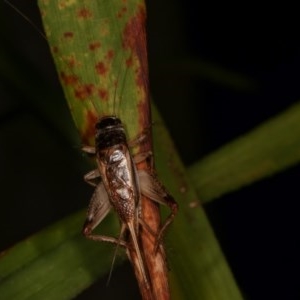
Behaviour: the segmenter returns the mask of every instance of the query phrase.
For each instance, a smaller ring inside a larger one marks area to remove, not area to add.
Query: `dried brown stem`
[[[160,230],[161,224],[160,220],[159,205],[146,197],[142,197],[142,222],[147,224],[152,232],[142,226],[141,225],[139,240],[140,238],[141,250],[144,260],[145,268],[148,274],[149,283],[149,287],[146,286],[142,275],[139,271],[138,259],[133,247],[128,248],[128,254],[134,268],[136,276],[142,297],[145,300],[165,300],[170,299],[169,284],[168,286],[167,268],[164,249],[161,244],[155,253],[156,237],[150,232],[158,233]],[[144,165],[138,167],[145,167]]]
[[[141,202],[141,220],[148,228],[147,230],[144,226],[140,226],[139,235],[139,240],[144,261],[145,268],[149,278],[149,288],[145,283],[142,274],[140,274],[138,262],[134,247],[130,247],[127,252],[130,259],[133,265],[140,290],[143,299],[164,300],[170,299],[170,295],[169,291],[165,254],[162,244],[155,253],[156,237],[160,231],[161,225],[159,209],[159,205],[142,195]],[[131,47],[137,58],[141,69],[140,81],[144,96],[139,105],[138,113],[139,115],[139,128],[143,131],[147,130],[147,139],[139,146],[139,151],[146,153],[152,150],[151,125],[150,100],[148,86],[148,67],[146,43],[146,38],[145,25],[146,15],[145,6],[137,10],[136,17],[129,24],[126,31],[126,40],[130,40],[129,38],[132,34],[135,38],[132,41]],[[153,163],[149,161],[143,161],[137,165],[137,168],[147,170],[151,173],[153,167]]]

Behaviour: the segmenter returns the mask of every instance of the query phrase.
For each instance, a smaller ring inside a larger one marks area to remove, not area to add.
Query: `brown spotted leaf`
[[[92,145],[94,141],[94,125],[98,118],[107,115],[118,115],[126,125],[129,138],[136,136],[140,131],[139,129],[149,125],[148,94],[148,82],[147,77],[148,71],[144,25],[145,21],[145,7],[143,1],[138,0],[122,1],[113,0],[107,1],[57,1],[39,1],[40,8],[47,38],[57,67],[59,77],[75,123],[79,131],[83,143]]]

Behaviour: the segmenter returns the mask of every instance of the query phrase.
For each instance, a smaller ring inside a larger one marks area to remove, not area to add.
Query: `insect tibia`
[[[165,204],[171,209],[171,212],[165,221],[163,225],[160,230],[159,234],[157,235],[155,244],[154,249],[154,253],[156,253],[160,244],[162,240],[166,230],[168,227],[173,221],[178,211],[178,205],[174,198],[168,194],[166,195],[168,196],[164,197]]]

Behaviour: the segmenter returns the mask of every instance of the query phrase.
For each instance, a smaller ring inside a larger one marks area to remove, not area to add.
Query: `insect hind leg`
[[[91,155],[95,155],[96,154],[96,150],[95,147],[91,146],[89,146],[85,145],[87,146],[82,146],[81,150],[86,153]]]
[[[171,212],[164,222],[159,231],[158,234],[153,231],[149,226],[147,223],[145,223],[143,219],[139,218],[139,222],[143,228],[145,228],[152,236],[156,238],[155,244],[154,247],[154,253],[156,253],[161,243],[165,233],[170,224],[172,223],[178,211],[178,205],[176,201],[174,200],[172,196],[168,195],[168,196],[165,200],[164,204],[168,206],[171,210]],[[158,203],[162,204],[161,201]]]
[[[101,235],[91,234],[87,234],[83,232],[84,236],[88,239],[99,242],[108,242],[114,244],[118,246],[122,246],[123,247],[128,248],[128,244],[123,240],[117,238]]]
[[[148,136],[151,134],[151,130],[152,124],[147,127],[133,139],[129,141],[128,142],[128,146],[131,147],[131,148],[136,146],[147,141]]]
[[[155,242],[154,252],[156,253],[159,246],[161,242],[166,231],[166,230],[173,221],[178,211],[178,205],[174,198],[168,194],[167,198],[166,196],[165,199],[165,204],[170,208],[171,212],[163,224],[156,238],[156,244]]]
[[[91,171],[84,175],[84,181],[92,186],[96,187],[99,183],[100,178],[101,180],[100,174],[98,169],[95,169]]]
[[[141,193],[145,196],[153,201],[167,206],[170,208],[171,212],[163,224],[156,236],[156,241],[154,249],[154,252],[156,252],[164,234],[169,225],[171,224],[178,210],[178,204],[171,195],[167,192],[165,188],[157,178],[155,174],[151,174],[143,170],[139,170],[138,173],[140,183]]]
[[[127,248],[129,247],[128,243],[123,240],[122,238],[124,234],[125,229],[123,225],[121,228],[121,231],[119,237],[117,238],[106,236],[104,235],[92,234],[93,229],[90,228],[92,227],[84,226],[82,232],[83,235],[88,239],[99,242],[106,242],[111,243],[117,245],[117,247],[120,246]]]

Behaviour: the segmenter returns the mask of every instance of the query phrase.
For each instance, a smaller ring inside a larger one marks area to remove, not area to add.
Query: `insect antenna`
[[[119,85],[119,83],[122,71],[122,64],[120,64],[120,66],[117,77],[113,100],[113,115],[117,116],[117,113],[121,114],[120,113],[121,109],[121,104],[123,97],[122,95],[125,88],[125,85],[128,72],[128,67],[125,68],[125,70],[121,85]],[[118,89],[118,85],[120,88],[119,97],[117,97]],[[124,59],[125,62],[125,55],[123,55]],[[119,100],[116,99],[119,98]]]
[[[3,0],[3,2],[7,4],[9,6],[17,13],[26,21],[30,24],[35,31],[45,40],[47,41],[47,37],[46,36],[36,24],[28,17],[14,5],[9,1],[7,0]]]
[[[114,268],[115,263],[117,254],[120,244],[120,242],[123,236],[124,232],[126,228],[125,229],[125,225],[122,225],[120,234],[119,235],[116,247],[115,248],[113,258],[111,264],[109,273],[108,278],[106,284],[108,286],[112,277],[112,273]]]
[[[117,76],[115,87],[113,99],[113,115],[117,116],[117,112],[119,112],[121,100],[122,100],[122,96],[120,96],[120,100],[118,102],[117,99],[117,95],[119,82],[121,75],[122,68],[122,64],[120,64]],[[126,76],[127,70],[126,71],[124,76]],[[122,95],[122,88],[121,91],[120,95]],[[118,103],[118,107],[116,107],[117,105],[117,101]],[[123,82],[125,79],[126,78],[123,78]],[[124,58],[124,55],[123,56]]]
[[[46,35],[36,24],[11,2],[7,0],[3,0],[3,2],[13,9],[16,13],[20,15],[26,22],[28,22],[31,27],[48,43],[48,39]],[[74,76],[74,79],[76,76],[77,82],[78,80],[80,86],[84,87],[84,85],[81,79],[74,73],[72,69],[69,65],[69,62],[61,56],[60,56],[56,53],[60,60],[63,64],[66,69]],[[90,101],[95,111],[97,111],[97,108],[93,101]],[[57,70],[59,69],[56,66]]]

